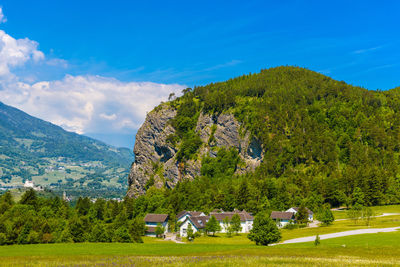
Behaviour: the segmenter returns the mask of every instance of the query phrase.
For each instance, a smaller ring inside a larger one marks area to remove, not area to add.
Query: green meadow
[[[265,247],[257,246],[248,239],[246,234],[236,235],[230,238],[223,234],[198,237],[192,242],[180,244],[149,237],[143,237],[144,243],[140,244],[132,243],[70,243],[0,246],[0,266],[17,266],[21,265],[30,266],[261,266],[265,265],[306,266],[389,266],[400,265],[400,231],[388,233],[366,234],[321,240],[321,244],[315,247],[314,242],[291,244],[283,244]],[[380,228],[400,226],[400,215],[395,215],[373,218],[368,227],[362,219],[357,222],[346,218],[346,212],[340,211],[335,211],[335,216],[342,213],[342,220],[336,221],[331,225],[311,228],[303,228],[290,230],[282,229],[282,241],[294,238],[366,228]],[[399,213],[400,205],[396,206],[383,206],[373,207],[375,214],[380,215],[384,213]]]
[[[0,266],[9,266],[25,265],[32,266],[153,266],[261,266],[265,265],[306,266],[394,266],[400,264],[400,231],[389,233],[367,234],[321,240],[320,246],[314,246],[314,242],[271,246],[267,247],[257,246],[250,242],[245,235],[240,235],[229,238],[222,234],[213,237],[209,236],[196,238],[194,242],[183,244],[178,244],[145,236],[143,244],[129,243],[71,243],[4,246],[0,248]],[[310,235],[329,229],[337,229],[340,225],[336,226],[291,230],[291,236],[303,236],[305,229]],[[377,224],[389,227],[392,223],[390,218],[387,223],[377,220]],[[284,239],[288,239],[288,234],[283,232]]]

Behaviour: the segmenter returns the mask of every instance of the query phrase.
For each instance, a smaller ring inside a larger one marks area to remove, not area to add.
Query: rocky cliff
[[[263,153],[261,143],[255,138],[241,128],[241,124],[234,118],[233,114],[228,113],[224,113],[217,115],[213,115],[201,113],[197,121],[196,130],[202,141],[197,158],[183,162],[178,162],[176,155],[180,144],[172,145],[167,141],[167,137],[176,131],[171,125],[170,121],[176,116],[177,112],[174,108],[167,104],[162,104],[148,114],[144,123],[139,130],[136,136],[136,140],[134,149],[135,157],[135,161],[132,165],[129,177],[129,184],[128,197],[137,196],[144,193],[149,182],[154,182],[155,187],[161,187],[165,186],[171,188],[175,186],[177,182],[183,179],[192,179],[200,175],[201,163],[201,159],[205,156],[215,157],[217,153],[216,147],[235,147],[238,151],[243,164],[235,172],[242,173],[250,170],[254,170],[260,163],[263,157]]]

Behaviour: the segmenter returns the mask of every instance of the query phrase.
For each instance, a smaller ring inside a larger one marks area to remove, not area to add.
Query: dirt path
[[[374,228],[362,229],[340,232],[328,234],[324,234],[319,236],[321,240],[339,237],[340,237],[363,234],[375,233],[386,232],[392,232],[397,230],[400,229],[400,227],[393,227],[389,228]],[[272,245],[287,244],[296,243],[311,242],[315,240],[316,236],[307,236],[309,237],[305,237],[287,240],[280,243],[274,244]]]

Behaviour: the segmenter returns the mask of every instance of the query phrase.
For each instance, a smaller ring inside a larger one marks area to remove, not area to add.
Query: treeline
[[[372,91],[334,80],[321,74],[297,67],[276,67],[215,84],[185,89],[184,95],[168,103],[177,109],[177,115],[170,124],[176,129],[176,133],[168,137],[178,150],[178,161],[184,162],[192,158],[196,158],[201,145],[195,128],[198,115],[202,112],[216,116],[221,113],[232,113],[242,124],[243,130],[248,131],[262,143],[264,154],[263,162],[254,173],[241,176],[227,175],[226,179],[216,179],[205,168],[202,176],[192,182],[183,181],[170,193],[177,195],[170,198],[203,198],[203,201],[194,201],[194,208],[232,208],[232,200],[237,193],[242,183],[247,183],[248,196],[243,203],[236,200],[235,204],[257,212],[261,206],[268,205],[275,209],[282,209],[305,202],[310,206],[320,206],[326,203],[334,207],[344,205],[351,206],[354,202],[354,192],[362,191],[364,205],[392,204],[400,202],[400,172],[399,168],[400,136],[400,88],[384,91]],[[206,159],[202,162],[207,164],[213,159]]]
[[[87,198],[79,198],[75,207],[70,207],[69,203],[62,200],[58,197],[49,199],[38,197],[33,189],[25,192],[20,201],[16,203],[13,199],[11,193],[7,192],[0,197],[0,245],[15,244],[53,243],[66,242],[143,242],[141,237],[144,233],[145,229],[143,217],[133,217],[133,199],[127,199],[123,202],[119,202],[110,200],[98,199],[93,203]]]

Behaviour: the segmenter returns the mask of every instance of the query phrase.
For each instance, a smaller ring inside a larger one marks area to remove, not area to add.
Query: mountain
[[[127,148],[115,148],[97,140],[64,130],[60,127],[29,115],[22,111],[0,102],[0,183],[4,186],[11,186],[20,184],[27,179],[32,179],[36,184],[50,187],[57,191],[66,190],[68,194],[76,195],[80,194],[93,196],[107,192],[111,196],[122,196],[126,189],[126,178],[133,155]]]
[[[302,68],[285,66],[263,70],[259,73],[246,75],[222,82],[186,89],[183,96],[162,104],[149,113],[144,123],[137,133],[134,151],[135,159],[130,171],[128,195],[137,197],[143,195],[152,188],[149,198],[154,195],[153,191],[171,189],[163,208],[173,207],[196,210],[218,208],[229,210],[236,207],[255,211],[265,206],[281,209],[306,202],[309,207],[316,207],[328,202],[332,206],[351,204],[356,201],[368,205],[400,203],[400,88],[384,91],[373,91],[334,80],[319,73]]]

